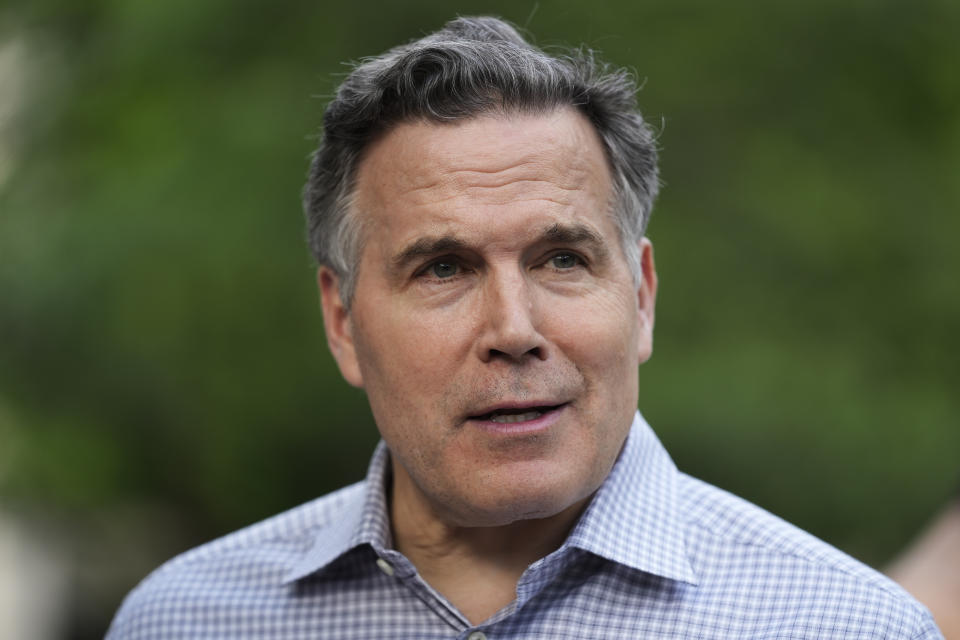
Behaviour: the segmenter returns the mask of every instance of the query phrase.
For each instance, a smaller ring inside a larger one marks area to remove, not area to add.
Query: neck
[[[454,605],[473,625],[484,621],[515,599],[517,582],[530,564],[559,548],[590,498],[579,501],[555,515],[543,519],[520,520],[499,526],[473,527],[450,524],[429,506],[405,474],[394,471],[393,493],[390,507],[395,547],[413,563],[422,578]]]

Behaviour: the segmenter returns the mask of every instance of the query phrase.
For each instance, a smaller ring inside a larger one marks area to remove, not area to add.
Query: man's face
[[[600,140],[588,121],[573,109],[542,115],[484,116],[453,124],[409,123],[399,125],[369,148],[358,169],[354,212],[361,217],[365,240],[351,309],[347,313],[337,296],[336,279],[325,267],[319,273],[328,341],[347,381],[366,390],[376,423],[392,454],[395,488],[453,526],[491,526],[554,515],[592,494],[607,475],[621,449],[637,405],[637,366],[650,355],[656,279],[649,242],[642,241],[643,277],[640,288],[634,285],[611,213],[611,178]]]

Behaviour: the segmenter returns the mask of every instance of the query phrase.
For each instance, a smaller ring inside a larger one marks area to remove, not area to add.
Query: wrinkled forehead
[[[398,197],[411,204],[452,201],[463,195],[485,191],[484,197],[492,204],[503,204],[522,199],[540,198],[563,201],[578,196],[609,202],[612,195],[612,183],[606,153],[593,125],[575,108],[565,108],[542,113],[493,113],[448,123],[439,123],[422,120],[398,124],[369,146],[357,168],[355,199],[361,209],[396,205]]]

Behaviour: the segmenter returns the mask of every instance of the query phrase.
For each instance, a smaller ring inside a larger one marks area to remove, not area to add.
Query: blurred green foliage
[[[362,393],[345,386],[326,351],[310,260],[303,241],[299,194],[325,100],[352,61],[431,31],[455,14],[492,13],[528,27],[542,46],[586,43],[644,79],[639,103],[661,131],[663,192],[651,225],[661,279],[656,354],[641,370],[641,406],[682,468],[751,499],[869,562],[881,563],[903,544],[948,493],[960,473],[960,336],[960,253],[960,73],[960,4],[950,0],[767,3],[756,0],[581,3],[441,2],[342,4],[280,1],[10,0],[0,10],[1,99],[20,108],[0,126],[0,156],[7,158],[0,189],[0,490],[6,502],[79,512],[141,502],[176,507],[199,542],[361,478],[377,435]]]

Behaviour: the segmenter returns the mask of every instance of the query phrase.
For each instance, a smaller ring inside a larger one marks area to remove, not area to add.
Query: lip
[[[467,423],[491,434],[508,436],[529,435],[548,430],[569,407],[569,402],[544,401],[544,402],[505,403],[485,408],[474,416],[483,416],[498,411],[508,411],[515,412],[540,408],[549,406],[554,408],[533,419],[518,422],[504,423],[476,417],[467,417]]]

